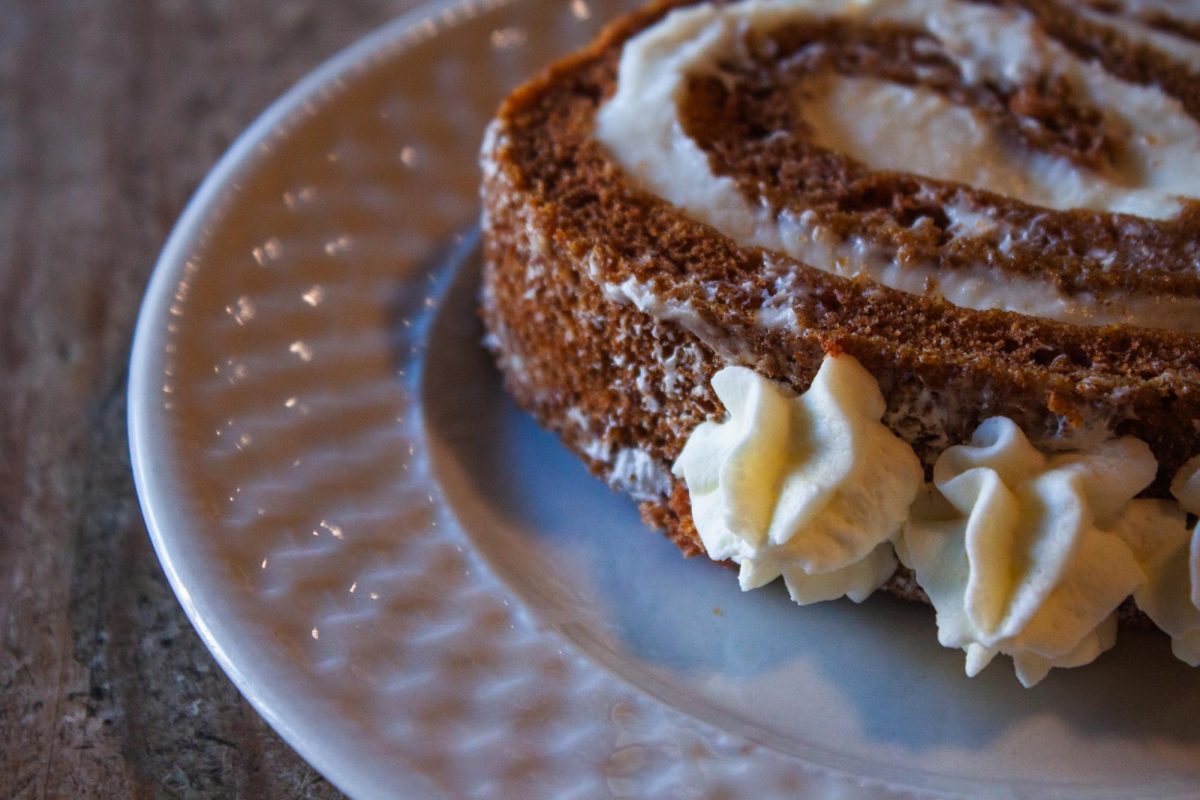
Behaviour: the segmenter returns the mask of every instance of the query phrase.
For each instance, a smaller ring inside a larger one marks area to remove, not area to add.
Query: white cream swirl
[[[1155,501],[1132,501],[1136,494],[1152,482],[1158,465],[1145,442],[1131,438],[1111,439],[1089,451],[1048,456],[1036,450],[1012,420],[998,416],[981,423],[969,444],[952,447],[940,456],[933,471],[936,491],[916,506],[897,546],[901,561],[911,568],[936,608],[940,644],[967,651],[966,674],[974,676],[1000,652],[1012,656],[1020,682],[1028,688],[1042,680],[1051,668],[1086,665],[1116,642],[1116,609],[1146,578],[1126,540],[1143,534],[1143,526],[1157,524]]]
[[[712,386],[729,414],[725,422],[704,422],[693,431],[672,470],[688,485],[694,522],[710,558],[732,561],[740,565],[739,581],[743,590],[754,589],[782,576],[793,599],[801,605],[846,596],[860,602],[888,579],[897,565],[890,545],[922,483],[923,473],[914,451],[880,422],[886,406],[876,381],[852,356],[827,356],[807,392],[798,397],[746,367],[725,367],[713,377]]]
[[[1133,594],[1138,606],[1158,627],[1171,636],[1173,653],[1180,659],[1192,666],[1200,666],[1200,530],[1188,530],[1183,511],[1200,515],[1200,457],[1191,460],[1180,469],[1172,483],[1171,490],[1180,504],[1162,500],[1155,511],[1158,524],[1140,526],[1128,536],[1130,545],[1147,575],[1146,583]]]
[[[850,19],[866,24],[896,23],[921,29],[938,41],[967,84],[1025,85],[1046,76],[1060,77],[1077,88],[1080,98],[1102,110],[1111,129],[1125,131],[1121,161],[1105,173],[1080,167],[1066,158],[1004,141],[980,114],[927,90],[874,79],[827,77],[825,88],[808,99],[802,113],[818,138],[882,171],[893,168],[987,189],[1054,210],[1080,208],[1162,219],[1178,214],[1181,198],[1200,198],[1200,127],[1178,100],[1156,87],[1123,82],[1096,62],[1083,59],[1044,32],[1026,10],[942,0],[743,0],[725,5],[702,4],[675,11],[625,44],[615,92],[596,115],[595,135],[624,170],[643,187],[741,244],[782,252],[821,270],[851,276],[864,275],[890,288],[914,294],[934,291],[956,306],[977,309],[1001,309],[1082,325],[1126,324],[1180,330],[1200,330],[1200,299],[1179,295],[1119,292],[1067,294],[1046,280],[1006,272],[986,263],[948,270],[899,258],[860,238],[841,240],[808,213],[783,212],[747,201],[731,178],[714,174],[707,155],[685,132],[678,109],[690,75],[719,72],[722,59],[736,59],[745,35],[799,20]],[[951,217],[982,221],[982,225],[952,225],[951,235],[968,237],[996,233],[987,208],[947,209]],[[1022,239],[1022,231],[1008,231],[996,247],[1001,255]],[[1110,264],[1116,253],[1096,250],[1087,256]]]

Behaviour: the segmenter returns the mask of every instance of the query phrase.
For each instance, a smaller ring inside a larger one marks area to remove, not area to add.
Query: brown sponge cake
[[[1148,442],[1160,469],[1146,496],[1164,497],[1177,468],[1200,451],[1200,367],[1191,301],[1200,301],[1200,203],[1182,196],[1168,217],[1091,207],[1053,208],[983,186],[866,164],[859,153],[842,152],[809,113],[837,93],[888,82],[972,110],[1003,144],[1118,184],[1136,178],[1130,135],[1102,104],[1062,76],[1035,74],[1015,83],[966,81],[945,45],[912,25],[831,18],[802,20],[746,33],[736,58],[687,77],[677,108],[683,132],[704,154],[712,174],[729,180],[749,208],[803,222],[812,241],[877,254],[894,268],[889,278],[742,241],[660,195],[626,168],[596,136],[598,111],[615,92],[624,44],[686,2],[659,2],[618,22],[588,48],[554,65],[505,100],[483,146],[486,261],[481,300],[488,339],[512,395],[604,479],[641,502],[644,516],[690,555],[701,552],[684,486],[669,470],[697,424],[724,415],[709,381],[725,364],[742,364],[799,392],[806,390],[827,352],[851,354],[877,379],[888,407],[883,422],[928,465],[991,416],[1009,417],[1038,447],[1059,451],[1120,435]],[[1021,15],[1073,55],[1127,84],[1157,88],[1193,118],[1200,110],[1196,69],[1149,37],[1124,35],[1119,10],[1028,0]],[[1075,311],[1049,315],[953,302],[948,286],[973,273],[998,284],[1043,286]],[[888,587],[909,597],[922,594],[903,569]]]

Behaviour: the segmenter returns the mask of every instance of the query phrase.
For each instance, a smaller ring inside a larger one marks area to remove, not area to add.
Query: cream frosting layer
[[[1108,4],[1082,2],[1078,4],[1078,12],[1091,21],[1108,27],[1121,36],[1139,43],[1154,47],[1194,70],[1200,69],[1200,43],[1178,33],[1150,24],[1149,19],[1173,20],[1187,24],[1200,22],[1200,6],[1173,0],[1118,0],[1111,10],[1103,10],[1097,6]]]
[[[847,155],[875,170],[911,173],[986,190],[1031,204],[1055,209],[1094,208],[1116,211],[1123,201],[1114,198],[1115,187],[1107,178],[1064,159],[1011,144],[974,109],[951,101],[931,88],[900,84],[876,78],[828,74],[803,82],[799,103],[804,121],[810,126],[815,144]],[[996,224],[981,214],[966,233],[984,232],[978,227]],[[1123,176],[1122,183],[1136,183],[1134,176]]]
[[[998,416],[981,423],[969,444],[949,448],[934,465],[934,491],[915,507],[897,548],[902,562],[911,568],[936,608],[940,643],[967,651],[967,675],[978,674],[999,652],[1012,656],[1020,683],[1029,687],[1041,681],[1051,668],[1087,664],[1116,642],[1115,610],[1146,578],[1127,541],[1145,536],[1160,522],[1159,503],[1132,499],[1153,481],[1158,466],[1146,443],[1132,438],[1111,439],[1090,451],[1049,456],[1035,449],[1012,421]]]
[[[703,422],[691,435],[672,469],[688,486],[694,522],[710,558],[737,562],[742,590],[754,589],[782,576],[793,599],[801,605],[846,596],[860,602],[891,576],[897,566],[891,545],[924,478],[914,451],[880,422],[886,405],[874,378],[850,355],[827,356],[808,390],[798,397],[752,370],[732,365],[716,373],[711,384],[729,414],[723,422]]]
[[[769,29],[792,20],[847,17],[866,22],[896,22],[922,28],[941,42],[959,68],[964,82],[1018,85],[1046,75],[1061,76],[1077,87],[1082,99],[1104,110],[1112,127],[1129,132],[1118,174],[1104,175],[1084,170],[1064,158],[998,142],[975,112],[894,84],[841,79],[831,91],[862,95],[860,106],[829,102],[813,117],[824,120],[827,133],[854,130],[860,158],[882,167],[901,164],[951,180],[975,184],[1049,208],[1082,208],[1168,219],[1179,211],[1179,197],[1200,197],[1200,127],[1179,102],[1155,87],[1121,82],[1093,62],[1084,61],[1042,32],[1026,11],[939,0],[744,0],[724,6],[701,5],[676,11],[626,43],[620,62],[617,91],[597,113],[595,135],[636,182],[745,246],[757,246],[785,253],[817,268],[845,275],[866,275],[891,288],[920,295],[932,289],[955,305],[977,309],[1001,309],[1083,325],[1127,324],[1182,330],[1200,330],[1200,299],[1164,295],[1066,294],[1047,281],[1010,275],[987,264],[939,272],[929,265],[901,263],[864,241],[838,241],[807,217],[750,205],[730,178],[713,175],[706,154],[684,133],[677,109],[689,75],[719,71],[718,61],[734,55],[744,33]],[[929,165],[930,154],[959,151],[964,127],[980,145],[972,156],[947,173]],[[963,208],[958,215],[975,223],[955,227],[955,236],[988,234],[987,208]],[[896,114],[926,118],[921,137],[894,136]],[[871,111],[872,104],[888,107],[887,113]],[[1016,176],[994,185],[995,175]]]

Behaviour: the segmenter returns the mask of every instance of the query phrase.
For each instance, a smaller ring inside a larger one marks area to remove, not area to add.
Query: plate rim
[[[271,729],[338,790],[352,797],[386,796],[399,790],[426,795],[437,788],[427,779],[406,769],[402,774],[411,782],[405,787],[395,786],[395,772],[386,776],[362,769],[346,769],[329,747],[309,737],[302,722],[316,713],[277,712],[278,694],[262,684],[254,670],[241,669],[227,647],[238,626],[223,620],[210,620],[211,604],[197,599],[188,588],[199,571],[182,564],[172,542],[169,505],[180,496],[178,477],[156,467],[168,457],[167,418],[156,402],[163,363],[163,322],[168,318],[174,290],[184,275],[196,245],[241,171],[254,163],[259,148],[304,109],[305,104],[350,75],[453,28],[462,19],[503,8],[520,0],[425,0],[325,58],[266,106],[234,140],[206,174],[176,220],[154,264],[140,303],[130,350],[126,418],[131,469],[138,502],[155,554],[175,597],[203,644],[241,695],[267,723]]]

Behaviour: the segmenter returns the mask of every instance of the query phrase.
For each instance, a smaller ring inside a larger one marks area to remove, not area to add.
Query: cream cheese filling
[[[1113,128],[1128,131],[1126,152],[1118,176],[1088,172],[1060,156],[1006,148],[974,113],[926,91],[870,79],[834,78],[826,93],[804,109],[826,142],[879,169],[896,168],[985,188],[1051,209],[1082,208],[1162,219],[1178,214],[1181,198],[1200,198],[1200,127],[1177,101],[1157,88],[1121,82],[1094,63],[1083,61],[1042,32],[1025,11],[935,0],[745,0],[725,6],[702,5],[676,11],[629,41],[622,52],[616,92],[597,113],[594,134],[635,182],[740,243],[782,252],[819,269],[848,276],[865,275],[888,287],[913,294],[937,293],[953,304],[972,309],[999,309],[1081,325],[1123,324],[1190,331],[1200,330],[1200,299],[1167,295],[1065,294],[1048,281],[1014,275],[984,264],[940,272],[932,265],[902,263],[865,240],[840,241],[811,216],[752,206],[729,177],[715,175],[703,150],[683,132],[678,108],[689,75],[717,71],[719,59],[735,54],[744,34],[796,20],[848,17],[856,20],[898,22],[923,28],[943,44],[968,84],[989,81],[1017,85],[1041,75],[1061,75],[1078,88],[1084,100],[1104,110]],[[952,234],[966,236],[992,234],[986,209],[962,208]],[[1001,255],[1021,232],[1012,230],[998,245]],[[1096,251],[1088,255],[1102,261],[1113,255]]]
[[[1134,42],[1151,46],[1170,55],[1174,59],[1196,70],[1200,68],[1200,43],[1170,31],[1156,28],[1143,21],[1143,15],[1161,16],[1165,18],[1193,24],[1200,22],[1200,7],[1186,3],[1158,0],[1124,0],[1118,3],[1120,13],[1110,14],[1091,7],[1085,2],[1079,4],[1078,12],[1085,18],[1109,28],[1119,35]]]
[[[1127,187],[1137,182],[1133,164],[1125,165],[1129,173],[1118,183],[1072,163],[1068,159],[1006,142],[978,110],[955,103],[930,88],[900,84],[876,78],[828,74],[802,82],[799,103],[803,119],[811,127],[815,144],[850,156],[875,171],[903,172],[966,185],[1031,204],[1059,210],[1086,208],[1133,213],[1144,210],[1159,211],[1160,196],[1143,197],[1129,194]]]

